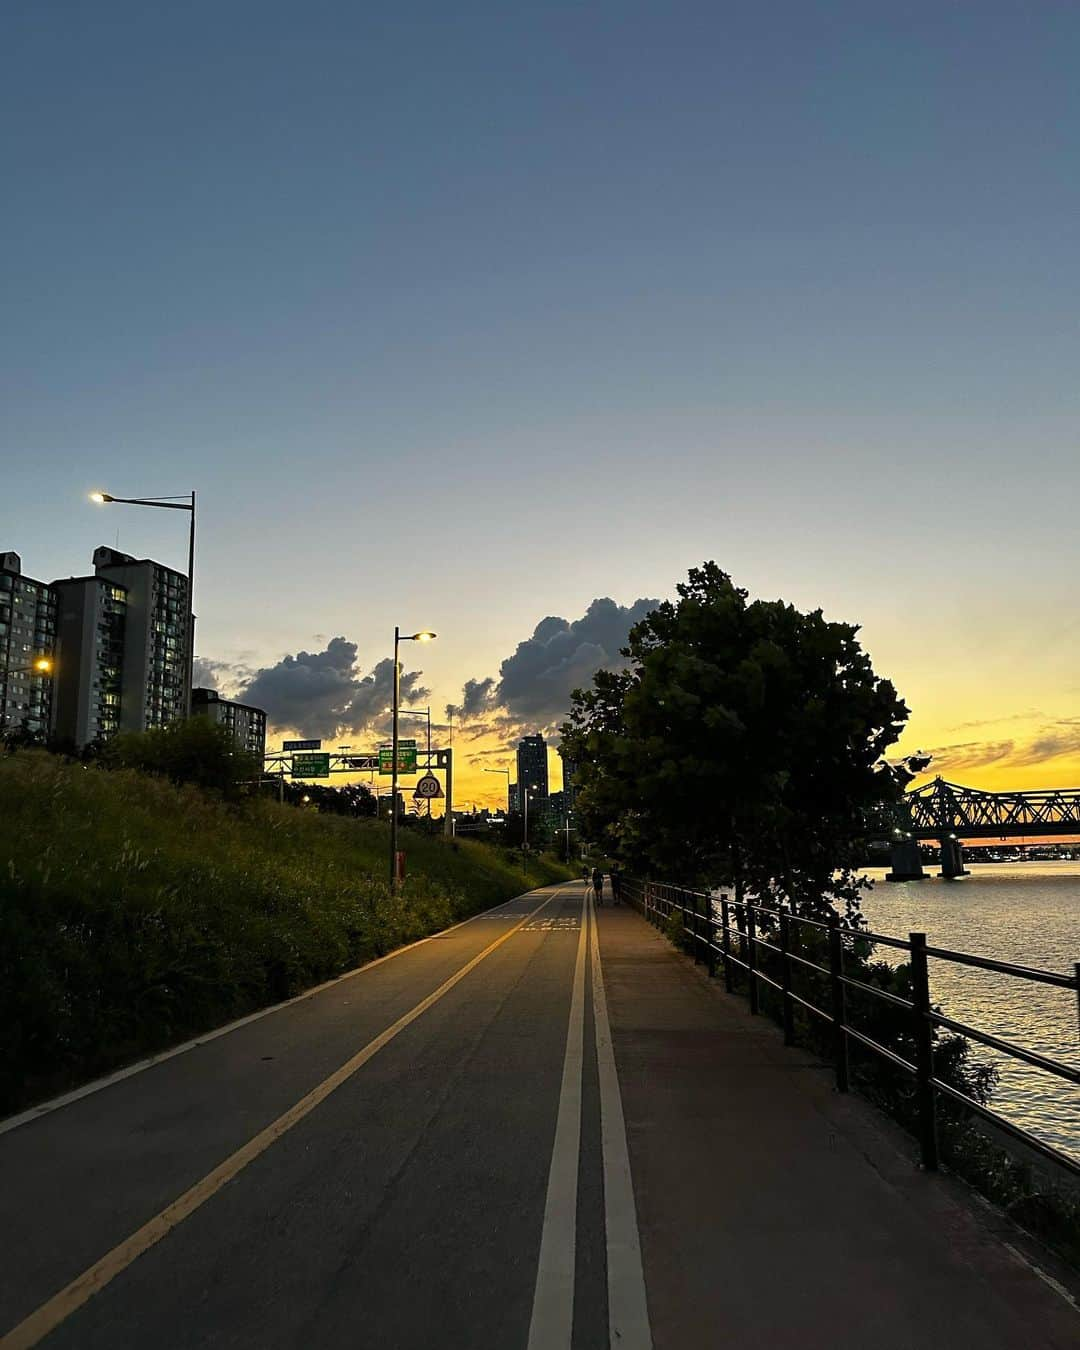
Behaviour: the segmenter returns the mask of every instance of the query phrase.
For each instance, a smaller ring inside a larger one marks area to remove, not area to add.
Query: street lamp
[[[191,716],[194,654],[194,610],[193,577],[196,515],[196,494],[194,490],[187,494],[150,498],[128,499],[97,491],[90,494],[90,500],[97,504],[131,504],[164,509],[171,509],[190,512],[188,567],[188,661],[187,715]]]
[[[390,888],[392,893],[397,890],[398,878],[397,860],[398,828],[397,795],[398,769],[400,674],[399,647],[401,641],[427,642],[435,639],[436,633],[425,630],[409,635],[401,635],[399,627],[395,626],[394,640],[392,719],[392,772],[391,795],[390,864]]]

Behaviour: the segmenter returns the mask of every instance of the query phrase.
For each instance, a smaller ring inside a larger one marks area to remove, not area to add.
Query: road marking
[[[549,1175],[527,1350],[569,1350],[572,1337],[576,1255],[576,1229],[584,1057],[584,1023],[586,943],[585,904],[583,896],[580,932],[575,965],[562,1079],[553,1150]]]
[[[626,1350],[653,1350],[635,1204],[621,1095],[614,1057],[599,951],[598,928],[594,905],[590,899],[588,910],[594,1020],[599,1086],[607,1258],[608,1309],[610,1346]]]
[[[562,893],[557,889],[536,908],[479,953],[407,1013],[402,1016],[279,1117],[159,1213],[0,1338],[0,1350],[30,1350],[142,1255],[206,1202],[295,1125],[300,1122],[397,1035],[441,999],[485,959]]]
[[[525,896],[512,898],[444,929],[396,949],[286,1000],[263,1008],[218,1028],[211,1030],[169,1049],[147,1057],[132,1064],[0,1122],[0,1136],[8,1132],[144,1071],[149,1068],[227,1035],[265,1017],[313,997],[338,984],[351,979],[420,946],[442,937],[479,919],[490,916],[507,905]]]

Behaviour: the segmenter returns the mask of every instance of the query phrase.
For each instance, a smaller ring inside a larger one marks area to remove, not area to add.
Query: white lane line
[[[595,1036],[598,1068],[607,1256],[608,1309],[610,1346],[623,1350],[653,1350],[623,1109],[614,1056],[600,958],[596,916],[591,899],[588,906]]]
[[[527,1350],[569,1350],[572,1340],[576,1255],[576,1226],[582,1105],[586,942],[585,903],[583,897],[580,933],[576,958],[557,1121],[548,1182],[537,1275]]]
[[[53,1331],[124,1270],[233,1180],[241,1171],[314,1110],[394,1038],[436,1004],[483,961],[561,894],[557,889],[538,906],[482,950],[433,991],[350,1058],[322,1082],[189,1189],[0,1338],[0,1350],[30,1350]]]
[[[491,916],[507,905],[550,888],[542,887],[535,892],[523,893],[433,934],[401,947],[282,1002],[274,1004],[200,1035],[169,1049],[150,1056],[8,1118],[0,1122],[0,1135],[4,1134],[164,1062],[240,1029],[263,1018],[311,998],[339,984],[482,918]]]

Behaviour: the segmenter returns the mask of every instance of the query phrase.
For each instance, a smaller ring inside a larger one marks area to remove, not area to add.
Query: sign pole
[[[449,748],[446,752],[446,767],[445,771],[446,793],[444,821],[444,833],[452,837],[454,833],[454,822],[453,813],[454,809],[453,788],[453,750]]]

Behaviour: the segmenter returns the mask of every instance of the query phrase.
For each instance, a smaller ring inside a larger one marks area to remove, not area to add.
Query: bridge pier
[[[905,838],[892,843],[891,850],[891,871],[886,874],[885,880],[895,882],[927,879],[922,864],[919,840],[912,838]]]
[[[941,867],[940,876],[947,879],[955,879],[969,874],[963,865],[962,846],[959,840],[954,836],[947,836],[940,839],[940,857]]]

